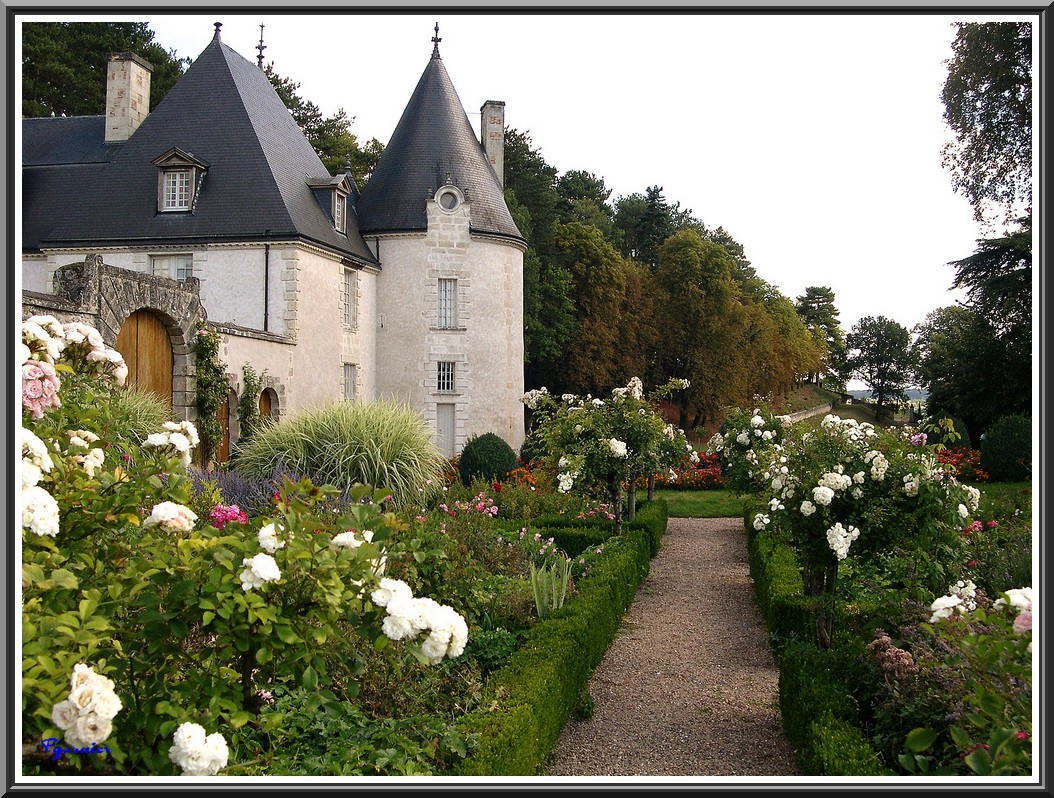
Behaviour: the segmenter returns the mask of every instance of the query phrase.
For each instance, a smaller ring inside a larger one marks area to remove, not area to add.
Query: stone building
[[[91,323],[124,355],[137,382],[163,395],[180,418],[196,418],[192,340],[200,321],[219,332],[231,393],[220,419],[236,440],[236,407],[246,365],[264,378],[260,410],[277,418],[334,402],[391,399],[408,403],[432,424],[441,451],[452,457],[472,435],[493,432],[518,449],[523,437],[523,237],[513,221],[502,192],[504,103],[485,102],[478,139],[433,41],[432,55],[378,164],[361,192],[349,173],[330,175],[272,87],[263,70],[222,43],[218,23],[213,39],[161,102],[149,113],[150,64],[133,54],[114,54],[108,65],[105,116],[22,120],[22,317],[38,312]]]

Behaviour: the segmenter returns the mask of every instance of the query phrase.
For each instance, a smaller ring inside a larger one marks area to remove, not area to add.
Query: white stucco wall
[[[459,451],[471,436],[490,432],[502,437],[517,451],[523,440],[523,320],[522,250],[508,242],[471,237],[469,227],[472,203],[464,202],[452,213],[445,212],[432,200],[428,201],[429,232],[425,235],[381,237],[377,243],[382,269],[378,283],[377,396],[405,401],[420,409],[435,430],[437,403],[455,404],[455,451]],[[438,279],[451,278],[458,280],[458,328],[438,329]],[[456,385],[453,394],[436,391],[436,371],[439,360],[456,362]]]
[[[368,401],[376,395],[376,353],[373,336],[377,328],[377,270],[357,270],[356,326],[344,329],[342,299],[344,265],[337,256],[303,244],[278,241],[265,250],[264,244],[219,245],[197,250],[183,249],[169,251],[192,254],[194,273],[200,283],[201,301],[210,322],[238,328],[222,335],[220,356],[239,392],[242,384],[242,367],[246,362],[259,374],[267,373],[266,385],[273,387],[279,399],[281,416],[342,400],[343,363],[354,363],[357,367],[358,396]],[[53,272],[61,265],[83,261],[89,250],[63,250],[23,259],[22,289],[51,293]],[[167,253],[158,247],[148,251],[100,250],[106,264],[143,273],[150,272],[150,256]],[[256,337],[256,331],[264,331],[265,302],[263,284],[265,270],[268,277],[266,335]]]

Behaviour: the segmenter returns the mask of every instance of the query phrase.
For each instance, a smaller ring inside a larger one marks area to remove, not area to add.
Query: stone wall
[[[53,280],[54,295],[27,291],[22,292],[22,319],[39,314],[51,314],[62,322],[78,320],[97,328],[107,345],[114,346],[122,324],[136,311],[146,309],[158,316],[166,326],[173,349],[173,411],[179,419],[196,420],[196,403],[195,376],[192,347],[198,322],[206,318],[200,302],[198,281],[194,278],[182,282],[107,265],[99,254],[89,254],[83,261],[65,265],[56,270]]]

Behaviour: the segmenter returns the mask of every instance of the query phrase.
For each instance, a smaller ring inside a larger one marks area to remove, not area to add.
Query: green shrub
[[[403,403],[379,401],[369,403],[343,402],[303,412],[259,429],[245,447],[238,451],[232,466],[247,476],[267,476],[281,468],[312,479],[316,484],[329,483],[347,493],[356,482],[388,490],[397,507],[422,502],[423,491],[439,483],[439,476],[446,461],[433,443],[431,429],[417,411]]]
[[[486,434],[474,436],[467,441],[460,455],[458,466],[459,475],[463,485],[470,485],[474,478],[480,477],[489,481],[499,481],[519,465],[515,451],[501,438],[493,433]]]
[[[1007,482],[1027,480],[1031,478],[1032,464],[1032,422],[1028,417],[1021,415],[1002,416],[992,424],[981,441],[981,466],[988,474],[991,482]]]
[[[549,448],[541,438],[533,433],[527,435],[520,448],[520,458],[524,464],[537,460],[542,460],[550,454]]]
[[[799,763],[805,776],[891,776],[897,774],[882,765],[880,758],[859,729],[843,719],[834,716],[828,712],[821,715],[810,724],[805,744],[798,751]]]
[[[927,418],[921,423],[919,428],[927,433],[928,443],[943,443],[950,448],[960,448],[973,449],[972,441],[964,422],[960,418],[944,413],[938,413]],[[954,432],[960,436],[955,441],[944,441],[940,440],[942,432],[938,429],[941,419],[950,418],[952,422]]]

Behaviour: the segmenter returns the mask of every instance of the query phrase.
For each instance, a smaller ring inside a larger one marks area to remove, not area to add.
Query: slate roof
[[[220,41],[218,30],[215,38],[126,142],[102,146],[104,117],[23,120],[23,249],[33,250],[42,246],[131,245],[152,243],[193,244],[227,241],[263,240],[269,237],[305,239],[359,262],[377,263],[359,233],[354,212],[347,213],[347,237],[335,232],[327,209],[316,200],[310,181],[330,180],[327,170],[275,92],[263,71]],[[175,146],[209,165],[193,213],[157,213],[158,169],[150,162]]]
[[[357,204],[360,229],[364,235],[389,232],[422,231],[427,228],[425,199],[432,197],[441,186],[449,182],[460,188],[472,204],[472,231],[524,241],[510,214],[497,176],[473,130],[462,104],[436,48],[415,89]]]

